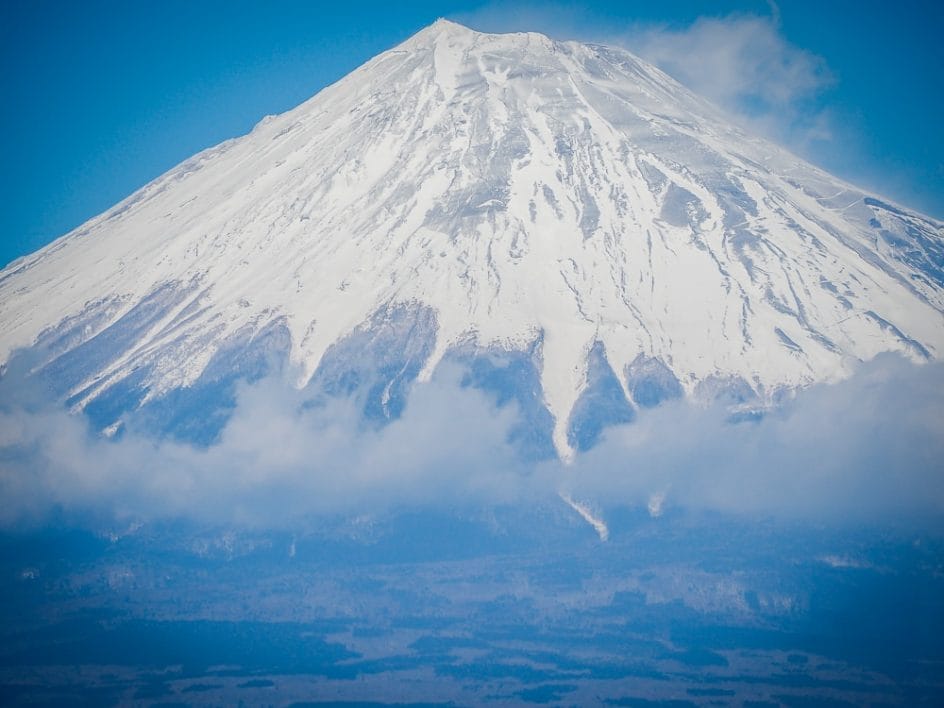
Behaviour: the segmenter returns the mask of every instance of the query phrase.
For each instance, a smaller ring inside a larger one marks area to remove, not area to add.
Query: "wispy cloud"
[[[771,15],[745,14],[700,17],[685,25],[635,21],[618,23],[567,2],[533,3],[488,3],[475,12],[456,15],[456,19],[484,31],[539,31],[560,39],[592,41],[622,47],[658,66],[685,86],[716,104],[744,127],[800,153],[809,154],[833,136],[834,128],[825,95],[835,80],[823,58],[789,42],[781,31],[778,7],[771,2]]]
[[[776,16],[734,15],[720,18],[702,17],[683,29],[664,26],[636,26],[611,39],[656,65],[697,93],[709,99],[754,131],[788,145],[807,150],[814,141],[828,140],[832,136],[829,114],[820,101],[824,91],[832,85],[834,79],[823,59],[788,42],[781,34]]]

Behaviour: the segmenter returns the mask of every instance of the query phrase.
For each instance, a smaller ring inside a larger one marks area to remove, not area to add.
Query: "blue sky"
[[[274,2],[152,2],[7,0],[0,4],[0,79],[6,108],[0,114],[4,207],[0,221],[0,265],[36,249],[102,211],[195,152],[248,131],[263,115],[285,111],[442,15],[484,31],[538,30],[559,37],[618,43],[649,57],[729,110],[750,127],[773,138],[833,172],[931,215],[944,218],[944,17],[944,3],[907,0],[895,3],[870,1],[786,2],[741,1],[704,3],[679,0],[606,2],[466,2],[354,3]]]

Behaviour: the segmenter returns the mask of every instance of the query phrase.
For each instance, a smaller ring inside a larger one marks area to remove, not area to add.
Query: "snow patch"
[[[67,386],[81,408],[139,371],[148,371],[146,400],[194,383],[234,334],[284,320],[297,385],[304,386],[328,351],[385,307],[415,303],[435,310],[438,330],[434,349],[419,373],[426,381],[445,352],[461,343],[525,350],[541,336],[540,391],[554,420],[553,443],[563,460],[572,457],[566,426],[587,381],[587,360],[593,343],[600,341],[623,389],[645,401],[691,393],[705,380],[749,381],[764,405],[774,392],[843,377],[854,363],[888,350],[936,359],[944,349],[944,287],[935,254],[943,253],[944,224],[870,196],[762,140],[748,138],[703,101],[628,52],[575,43],[559,44],[537,34],[484,35],[442,20],[389,52],[385,52],[295,109],[261,121],[250,134],[199,153],[68,235],[0,271],[0,364],[18,349],[53,340],[57,356],[85,357]],[[659,379],[631,382],[624,374],[637,361],[660,361]],[[128,322],[129,314],[154,306],[145,324]],[[67,326],[94,315],[94,326]],[[177,287],[164,305],[153,298]]]
[[[585,503],[575,500],[562,491],[559,495],[562,500],[575,511],[589,524],[593,527],[602,542],[608,541],[609,537],[609,529],[603,520],[592,513],[590,509]]]

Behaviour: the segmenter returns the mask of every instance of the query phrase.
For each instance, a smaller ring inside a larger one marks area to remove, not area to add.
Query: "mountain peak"
[[[431,24],[423,28],[409,38],[406,42],[414,44],[435,41],[437,38],[445,36],[460,37],[471,37],[479,33],[463,25],[444,18],[440,18]]]
[[[39,370],[53,372],[71,406],[81,408],[134,391],[134,405],[146,405],[216,375],[245,342],[269,341],[283,352],[300,385],[367,355],[350,353],[356,343],[385,342],[378,351],[376,409],[388,413],[392,394],[407,380],[428,378],[444,357],[469,350],[536,369],[538,404],[550,414],[555,448],[565,457],[574,445],[572,417],[598,400],[622,401],[615,416],[675,394],[707,399],[723,395],[761,406],[787,389],[844,375],[851,363],[893,349],[917,358],[937,357],[944,348],[944,250],[941,224],[860,191],[763,140],[747,137],[707,104],[659,71],[618,48],[557,42],[536,34],[489,35],[441,19],[391,51],[383,53],[298,108],[260,123],[251,133],[193,157],[70,234],[0,273],[0,361],[19,348],[35,348]]]
[[[487,33],[472,29],[466,26],[444,18],[440,18],[415,34],[406,41],[403,46],[421,46],[434,43],[444,38],[448,39],[458,47],[478,42],[482,42],[494,45],[516,45],[532,51],[539,50],[543,51],[554,50],[558,43],[542,33],[529,32]]]
[[[437,31],[445,31],[463,33],[474,33],[474,31],[464,25],[448,19],[440,17],[426,28]]]

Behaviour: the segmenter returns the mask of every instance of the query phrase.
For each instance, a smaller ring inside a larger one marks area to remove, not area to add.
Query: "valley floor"
[[[1,537],[0,702],[6,705],[307,705],[331,703],[633,705],[939,705],[944,699],[944,556],[940,539],[909,533],[802,528],[683,516],[655,519],[636,513],[611,514],[611,541],[601,544],[590,528],[555,508],[522,515],[507,508],[445,514],[403,514],[378,520],[338,520],[292,534],[146,527],[112,538],[65,530]]]

